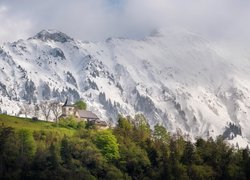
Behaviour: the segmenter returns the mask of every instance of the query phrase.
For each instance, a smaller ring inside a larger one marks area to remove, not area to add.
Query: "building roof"
[[[90,111],[82,110],[77,110],[79,114],[80,118],[91,119],[99,119],[97,116],[97,115]]]
[[[108,126],[108,125],[105,121],[97,120],[95,121],[95,125],[104,126]]]

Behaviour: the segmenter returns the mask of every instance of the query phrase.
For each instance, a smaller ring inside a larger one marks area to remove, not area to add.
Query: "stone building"
[[[66,101],[62,107],[62,116],[61,114],[60,118],[66,118],[72,116],[76,118],[77,120],[82,121],[88,122],[92,125],[94,125],[99,129],[106,129],[108,128],[108,124],[104,121],[100,120],[96,114],[90,111],[77,109],[74,105],[68,103],[67,99]]]

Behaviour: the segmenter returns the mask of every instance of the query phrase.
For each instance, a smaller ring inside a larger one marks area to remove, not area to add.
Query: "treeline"
[[[193,179],[197,180],[202,179],[250,179],[250,152],[248,148],[241,150],[228,146],[220,136],[215,140],[211,139],[205,140],[201,139],[197,139],[195,143],[187,142],[181,135],[170,135],[163,126],[156,125],[153,132],[142,115],[137,115],[133,118],[119,117],[117,126],[113,129],[102,131],[95,130],[95,128],[90,126],[79,126],[76,134],[72,136],[60,135],[47,130],[31,131],[23,129],[17,130],[10,127],[0,126],[0,179],[91,179],[106,179],[110,180],[129,179],[146,179]]]
[[[42,118],[47,121],[52,120],[55,122],[58,122],[59,118],[62,113],[62,104],[58,101],[50,100],[52,101],[46,100],[48,101],[42,101],[36,104],[32,104],[24,103],[20,106],[20,110],[17,116],[23,115],[27,118],[29,116],[34,117],[32,118],[38,119],[38,117]],[[86,110],[87,106],[87,105],[84,101],[80,100],[78,100],[73,104],[77,109]]]

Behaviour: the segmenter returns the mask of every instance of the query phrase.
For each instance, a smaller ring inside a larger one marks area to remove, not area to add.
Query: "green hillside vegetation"
[[[226,144],[220,136],[215,140],[211,139],[205,140],[198,138],[195,143],[185,140],[180,134],[170,135],[162,125],[155,125],[153,132],[149,127],[147,121],[143,115],[137,115],[133,118],[119,116],[117,126],[112,129],[106,130],[98,130],[93,126],[77,122],[74,118],[70,118],[54,123],[35,121],[29,119],[12,117],[5,115],[0,115],[0,179],[82,179],[91,180],[98,179],[117,180],[124,179],[128,180],[133,179],[137,180],[146,179],[167,179],[174,180],[193,179],[197,180],[210,179],[240,179],[245,180],[250,179],[250,152],[248,148],[244,149],[236,149]]]
[[[2,126],[11,127],[17,130],[22,129],[26,129],[32,131],[32,132],[37,131],[42,131],[40,130],[46,131],[50,131],[58,134],[71,136],[77,131],[73,128],[67,127],[63,127],[63,125],[61,124],[56,124],[53,122],[49,122],[37,120],[33,120],[28,118],[23,118],[12,116],[1,114],[0,115],[0,125]]]

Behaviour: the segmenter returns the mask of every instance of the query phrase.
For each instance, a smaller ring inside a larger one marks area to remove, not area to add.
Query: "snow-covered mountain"
[[[164,30],[156,31],[149,36],[142,40],[137,40],[118,38],[110,38],[103,42],[85,42],[74,39],[61,32],[54,30],[44,30],[27,40],[20,40],[16,42],[3,44],[0,49],[0,81],[1,111],[11,114],[18,113],[20,104],[27,102],[34,104],[42,100],[58,99],[63,102],[67,97],[72,101],[82,98],[87,102],[89,109],[95,112],[103,119],[115,122],[118,114],[131,115],[141,112],[146,116],[152,126],[158,123],[163,124],[170,132],[180,132],[184,134],[188,134],[193,138],[199,136],[206,137],[210,136],[214,137],[220,134],[231,137],[238,134],[237,140],[246,143],[250,138],[250,58],[237,58],[229,56],[224,50],[195,34],[181,30]]]

